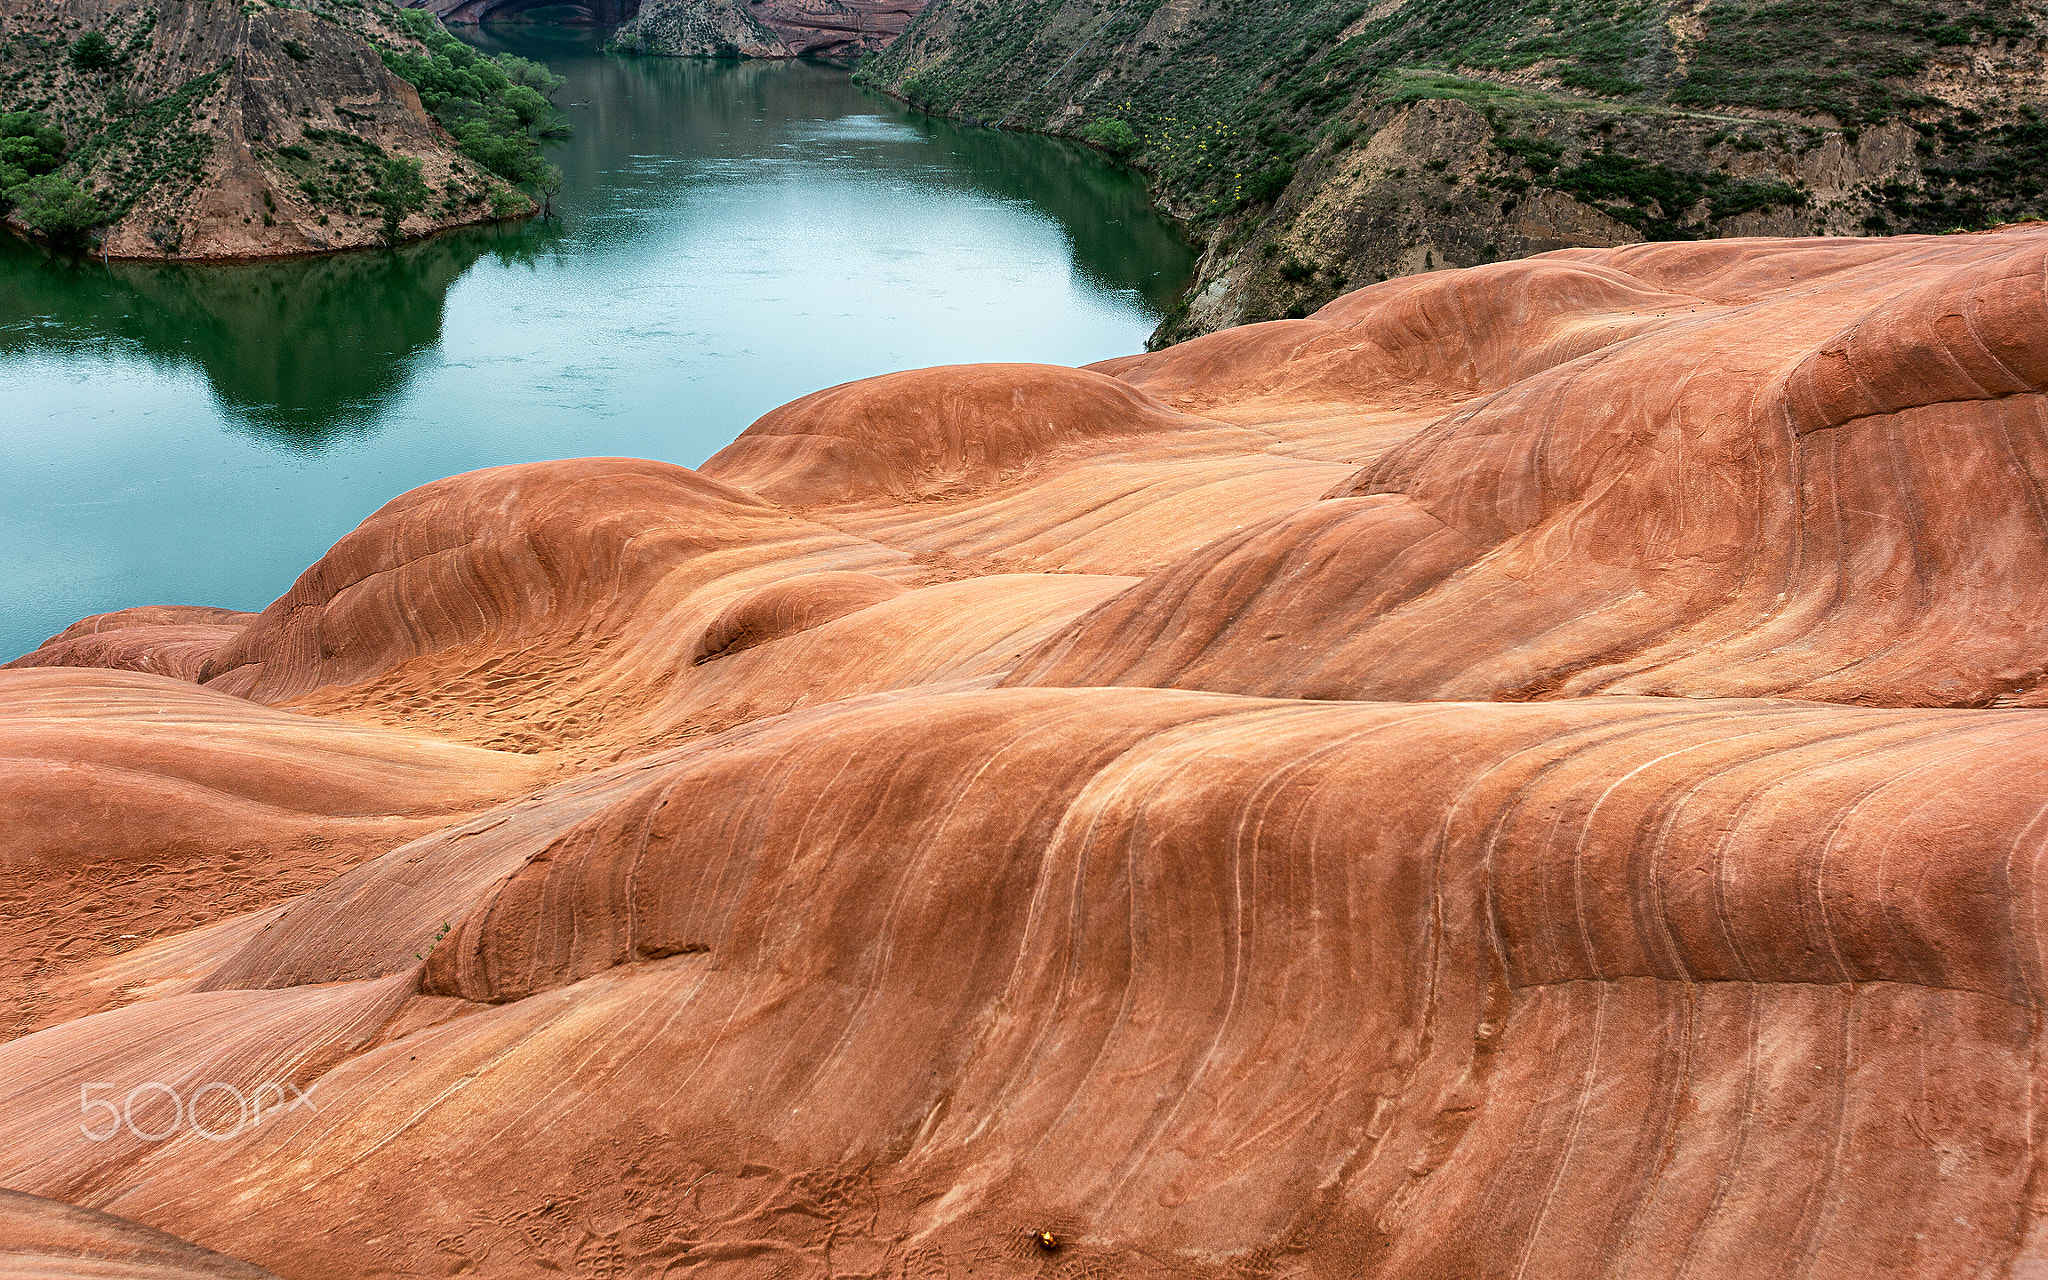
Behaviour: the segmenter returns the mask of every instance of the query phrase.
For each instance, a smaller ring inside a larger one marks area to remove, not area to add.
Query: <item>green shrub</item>
[[[493,60],[513,84],[524,86],[546,97],[550,97],[567,85],[566,78],[552,73],[544,64],[510,54],[499,54]]]
[[[1754,210],[1778,206],[1805,207],[1809,197],[1786,183],[1755,180],[1730,180],[1713,186],[1710,192],[1710,217],[1716,221]]]
[[[69,54],[70,61],[79,70],[89,72],[101,72],[114,67],[119,61],[119,56],[106,36],[102,32],[94,31],[80,36],[71,46]]]
[[[511,84],[502,92],[502,102],[510,109],[522,128],[529,127],[549,117],[554,109],[548,100],[535,90],[524,85]]]
[[[567,128],[549,98],[567,83],[539,63],[510,55],[486,56],[447,32],[437,19],[423,10],[405,9],[394,15],[401,28],[427,45],[427,54],[382,50],[385,65],[419,91],[423,105],[456,137],[460,150],[483,168],[515,183],[532,182],[543,176],[546,166],[539,153],[539,137],[566,135]]]
[[[65,146],[64,136],[41,115],[27,112],[0,115],[0,194],[34,177],[53,172],[62,162]]]
[[[1563,154],[1563,148],[1558,144],[1543,138],[1518,136],[1503,134],[1494,139],[1493,147],[1506,154],[1518,158],[1539,177],[1547,175],[1557,168]]]
[[[106,211],[94,196],[69,179],[53,174],[47,174],[31,178],[10,189],[7,194],[17,217],[33,231],[64,247],[79,247],[86,241],[88,231],[108,220]]]
[[[387,244],[396,244],[400,235],[400,226],[405,216],[425,206],[429,191],[424,181],[421,162],[411,157],[389,157],[376,168],[377,186],[370,194],[370,200],[384,211],[384,233]]]
[[[1247,178],[1243,186],[1243,202],[1247,204],[1267,203],[1277,199],[1292,182],[1295,174],[1294,165],[1282,163],[1271,166]]]
[[[502,185],[494,184],[490,192],[490,199],[493,215],[500,218],[512,217],[529,209],[529,202],[515,190]]]
[[[1126,121],[1112,118],[1096,120],[1083,129],[1080,136],[1085,140],[1120,158],[1127,157],[1139,149],[1140,141],[1136,133]]]

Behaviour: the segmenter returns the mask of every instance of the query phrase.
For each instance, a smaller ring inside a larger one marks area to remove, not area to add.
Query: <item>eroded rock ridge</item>
[[[393,500],[258,615],[150,606],[82,621],[0,674],[7,1019],[0,1096],[0,1211],[49,1261],[137,1241],[137,1275],[327,1275],[1484,1277],[2029,1276],[2048,1264],[2040,1135],[2048,793],[2048,228],[1888,240],[1737,240],[1576,251],[1371,286],[1318,311],[1084,369],[994,365],[906,372],[823,391],[773,412],[698,470],[617,458],[457,475]],[[81,1131],[81,1092],[134,1107],[133,1124]],[[233,1093],[309,1103],[236,1111]]]

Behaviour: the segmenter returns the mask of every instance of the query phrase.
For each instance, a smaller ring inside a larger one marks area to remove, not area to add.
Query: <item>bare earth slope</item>
[[[1568,253],[1384,283],[1318,312],[1084,370],[994,365],[899,374],[820,392],[772,413],[699,471],[610,458],[454,476],[391,502],[259,616],[143,608],[85,621],[0,675],[9,956],[72,945],[66,964],[19,991],[19,1031],[0,1045],[0,1180],[55,1232],[82,1205],[283,1275],[1087,1277],[2030,1276],[2048,1266],[2040,1092],[2048,771],[2041,582],[2048,567],[2048,229],[1891,241],[1728,241]],[[134,1126],[81,1130],[81,1095],[133,1101]],[[90,955],[75,945],[110,908],[140,946]],[[292,868],[281,892],[229,894],[238,866]]]
[[[374,195],[383,163],[415,160],[436,199],[418,201],[401,218],[401,238],[530,212],[531,202],[456,150],[455,140],[427,112],[414,88],[385,67],[379,46],[416,53],[420,43],[395,22],[393,0],[355,0],[286,5],[230,0],[0,0],[0,110],[41,112],[66,134],[71,148],[61,175],[91,184],[108,219],[95,251],[117,258],[219,261],[313,253],[385,245],[384,217]],[[104,69],[82,69],[70,52],[85,35],[101,35],[118,56]]]

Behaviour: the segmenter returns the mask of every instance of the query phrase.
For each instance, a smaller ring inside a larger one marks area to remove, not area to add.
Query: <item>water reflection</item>
[[[83,615],[139,603],[199,603],[259,609],[369,512],[409,488],[462,471],[547,458],[621,454],[697,465],[765,411],[820,387],[898,369],[963,361],[1032,359],[1073,365],[1137,351],[1190,272],[1191,253],[1149,209],[1139,180],[1075,146],[926,120],[822,67],[607,59],[588,33],[521,27],[490,37],[557,66],[576,136],[549,149],[566,174],[561,220],[463,232],[399,250],[236,267],[172,267],[58,259],[0,235],[0,472],[9,479],[0,522],[0,658],[12,656]]]
[[[0,356],[84,354],[115,347],[165,369],[187,361],[203,369],[221,412],[231,423],[298,448],[317,449],[335,439],[372,430],[385,409],[406,391],[423,353],[440,342],[447,294],[456,280],[486,255],[503,264],[532,263],[559,251],[559,227],[470,229],[405,246],[395,252],[346,254],[266,263],[201,267],[78,259],[0,236]]]
[[[854,87],[844,72],[820,65],[657,58],[615,58],[593,53],[598,37],[586,30],[518,25],[472,29],[468,37],[486,48],[544,59],[571,79],[560,99],[577,134],[553,159],[566,169],[572,195],[609,169],[644,168],[647,161],[687,156],[705,165],[705,177],[801,178],[822,166],[885,179],[916,180],[1033,207],[1055,219],[1070,243],[1075,266],[1100,288],[1135,291],[1156,312],[1170,311],[1191,269],[1191,252],[1182,236],[1152,208],[1143,176],[1072,142],[960,124],[912,111],[889,97]]]
[[[440,343],[447,292],[462,275],[487,255],[504,265],[533,265],[560,252],[566,221],[582,220],[596,242],[661,234],[661,227],[633,215],[673,184],[807,180],[821,166],[885,185],[922,181],[1029,206],[1055,219],[1071,244],[1075,269],[1100,289],[1133,292],[1155,311],[1168,310],[1187,274],[1188,250],[1150,208],[1139,176],[1104,164],[1074,144],[951,124],[858,89],[839,71],[819,66],[605,57],[589,31],[522,25],[471,36],[483,45],[546,58],[571,77],[562,96],[577,133],[552,154],[565,170],[564,221],[459,231],[399,249],[250,265],[198,267],[90,261],[56,255],[0,235],[0,354],[77,351],[117,342],[152,362],[189,361],[202,368],[227,420],[307,450],[375,429],[385,408],[405,392],[425,352]],[[860,233],[821,221],[818,237]]]

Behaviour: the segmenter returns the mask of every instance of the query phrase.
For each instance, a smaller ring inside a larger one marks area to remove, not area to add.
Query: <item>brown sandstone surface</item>
[[[0,1044],[0,1186],[0,1220],[67,1240],[154,1229],[283,1275],[1048,1277],[2030,1276],[2048,1269],[2040,1091],[2048,754],[2042,650],[2048,529],[2048,229],[1894,241],[1724,241],[1577,252],[1387,282],[1317,312],[1083,370],[999,365],[899,374],[819,392],[769,415],[701,469],[597,458],[458,475],[389,503],[259,615],[143,608],[86,620],[0,674],[0,797],[12,1037]],[[145,1084],[136,1130],[81,1131],[81,1090],[119,1098]],[[180,1257],[141,1274],[214,1274]]]
[[[274,1280],[269,1272],[113,1216],[17,1192],[0,1190],[0,1276],[8,1280],[177,1280]]]
[[[0,1275],[9,1280],[129,1280],[274,1280],[269,1272],[158,1231],[92,1209],[0,1189]]]

